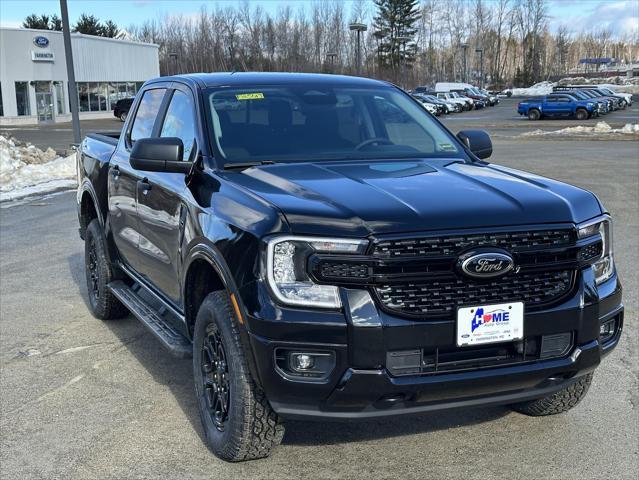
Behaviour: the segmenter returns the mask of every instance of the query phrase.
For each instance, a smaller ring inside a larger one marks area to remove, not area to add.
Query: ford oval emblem
[[[33,41],[35,45],[42,48],[46,48],[49,44],[49,39],[43,36],[37,36],[35,37],[34,37]]]
[[[502,253],[493,251],[485,251],[483,252],[472,252],[460,258],[460,266],[462,271],[468,276],[476,278],[491,278],[503,275],[512,270],[515,267],[513,258],[505,252]]]

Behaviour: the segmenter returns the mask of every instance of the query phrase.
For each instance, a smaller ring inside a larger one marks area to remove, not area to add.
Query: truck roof
[[[187,74],[158,78],[150,81],[150,83],[157,81],[166,81],[177,80],[192,84],[201,88],[220,86],[270,85],[319,83],[346,86],[389,86],[388,82],[367,78],[351,76],[326,74],[292,73],[276,72],[220,72],[216,73],[201,73]]]

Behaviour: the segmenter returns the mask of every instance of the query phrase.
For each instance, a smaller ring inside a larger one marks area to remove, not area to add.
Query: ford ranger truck
[[[334,75],[266,73],[219,73],[163,77],[146,82],[138,93],[120,133],[86,136],[78,152],[78,207],[80,235],[84,240],[89,306],[96,318],[111,321],[132,314],[176,357],[192,357],[195,395],[208,447],[223,460],[237,461],[266,457],[281,440],[287,419],[356,420],[502,404],[532,416],[557,414],[571,409],[586,395],[599,361],[617,345],[623,328],[622,289],[615,269],[611,215],[593,194],[581,188],[488,162],[493,147],[486,132],[468,129],[454,135],[407,94],[386,81]]]

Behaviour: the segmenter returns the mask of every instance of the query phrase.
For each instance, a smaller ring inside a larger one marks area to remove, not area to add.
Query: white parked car
[[[460,95],[456,92],[437,92],[437,98],[449,102],[455,103],[460,105],[462,109],[467,110],[471,110],[473,107],[474,101],[468,97],[464,97]]]

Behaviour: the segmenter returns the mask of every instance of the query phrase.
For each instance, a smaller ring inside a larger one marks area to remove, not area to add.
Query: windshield
[[[238,89],[219,88],[206,91],[208,110],[213,128],[212,139],[216,152],[225,164],[270,161],[299,161],[441,157],[446,158],[467,158],[450,133],[443,128],[411,98],[397,89],[390,87],[335,87],[323,85],[292,85],[288,86],[269,86]]]
[[[581,93],[583,92],[575,91],[571,91],[573,92],[569,92],[569,94],[578,99],[585,100],[591,98]]]

